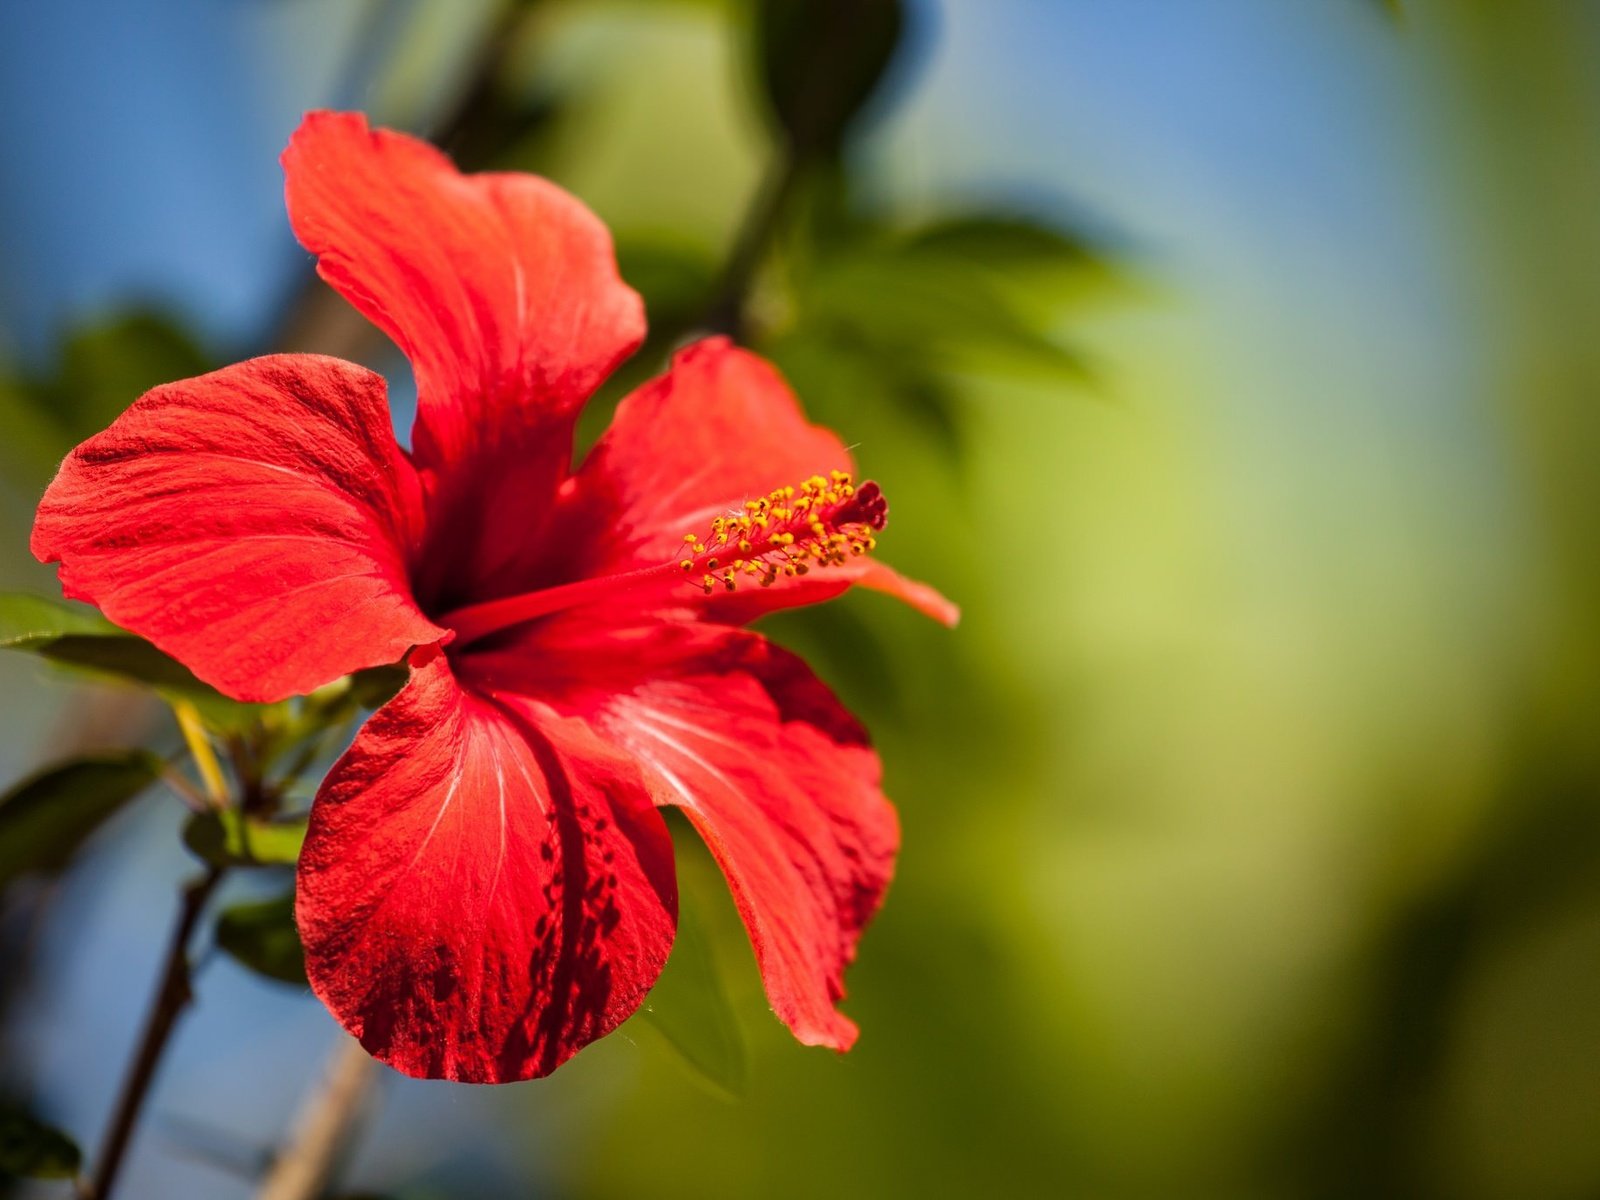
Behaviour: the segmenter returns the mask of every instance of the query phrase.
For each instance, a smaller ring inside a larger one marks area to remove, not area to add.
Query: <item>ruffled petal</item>
[[[436,652],[414,670],[406,690],[371,719],[319,790],[299,868],[296,909],[313,990],[373,1055],[409,1075],[475,1082],[509,1082],[546,1074],[630,1015],[653,984],[670,950],[676,918],[676,893],[670,837],[628,762],[579,723],[526,703],[500,702],[460,686],[446,659]]]
[[[878,907],[892,875],[899,837],[896,813],[880,790],[880,763],[862,728],[801,660],[751,633],[694,622],[586,632],[569,616],[516,642],[466,656],[473,675],[547,697],[556,708],[580,716],[639,763],[656,803],[683,807],[722,866],[753,943],[771,1007],[802,1042],[847,1050],[856,1038],[856,1026],[835,1008],[845,993],[843,975],[863,930]]]
[[[572,578],[620,573],[677,559],[686,533],[703,533],[714,517],[740,511],[745,501],[817,474],[854,470],[849,453],[834,432],[808,422],[791,390],[770,363],[722,338],[710,338],[679,351],[667,373],[640,388],[621,403],[612,424],[568,486],[552,542],[555,560],[544,568],[547,577]],[[783,578],[769,588],[750,587],[706,597],[690,585],[677,599],[719,621],[741,624],[774,609],[829,599],[857,581],[879,587],[948,622],[955,608],[926,585],[911,583],[867,559],[799,578]],[[906,586],[883,586],[891,577]]]
[[[447,636],[419,610],[408,583],[408,565],[422,536],[422,508],[418,479],[393,439],[382,378],[361,367],[321,356],[285,355],[254,359],[210,374],[152,389],[112,424],[69,454],[38,507],[31,546],[41,561],[59,561],[64,594],[94,603],[114,622],[152,641],[209,683],[239,700],[272,701],[309,691],[355,669],[399,661],[411,647]]]
[[[283,155],[290,220],[301,243],[316,256],[322,277],[395,340],[414,365],[420,404],[412,445],[417,464],[435,490],[436,587],[481,597],[500,575],[515,569],[511,547],[523,543],[541,518],[570,462],[572,420],[593,389],[644,339],[643,303],[618,275],[611,239],[601,222],[575,198],[546,180],[523,174],[462,175],[443,154],[421,141],[389,130],[370,130],[360,113],[308,113]]]

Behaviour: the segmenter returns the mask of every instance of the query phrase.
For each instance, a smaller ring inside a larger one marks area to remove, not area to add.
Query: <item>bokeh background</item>
[[[851,38],[894,52],[838,147],[797,173],[769,103],[749,0],[156,0],[59,3],[0,5],[0,588],[52,593],[53,581],[25,552],[32,508],[58,456],[152,384],[271,348],[332,349],[387,371],[404,431],[412,389],[405,364],[316,285],[283,215],[276,155],[305,108],[338,105],[446,142],[465,164],[538,170],[574,190],[607,220],[661,335],[596,411],[698,322],[742,239],[759,250],[737,282],[746,336],[781,363],[814,415],[838,428],[896,505],[884,556],[962,602],[966,619],[952,635],[871,594],[774,622],[874,729],[906,830],[897,882],[849,980],[862,1041],[846,1058],[796,1045],[768,1012],[735,913],[691,845],[683,867],[744,1050],[706,1071],[639,1019],[543,1081],[487,1091],[385,1076],[338,1178],[342,1192],[400,1197],[913,1196],[1592,1198],[1600,1194],[1600,7],[1552,0],[909,0],[893,39],[854,7],[826,70],[801,69],[799,88],[853,87]],[[7,888],[0,967],[0,1089],[92,1147],[106,1119],[190,860],[176,838],[184,810],[154,791],[107,823],[59,878]],[[311,995],[210,956],[126,1170],[128,1197],[245,1197],[339,1035]],[[0,658],[0,784],[83,747],[174,742],[156,706],[14,655]]]

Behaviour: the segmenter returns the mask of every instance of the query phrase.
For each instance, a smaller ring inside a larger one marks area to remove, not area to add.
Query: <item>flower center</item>
[[[842,565],[876,548],[875,534],[887,524],[887,501],[873,480],[855,484],[848,473],[834,471],[744,502],[743,509],[714,519],[705,534],[685,534],[682,559],[613,575],[597,577],[459,608],[438,619],[455,634],[453,649],[503,630],[572,607],[631,596],[644,602],[687,583],[708,596],[718,590],[733,591],[746,582],[767,587],[782,579]]]

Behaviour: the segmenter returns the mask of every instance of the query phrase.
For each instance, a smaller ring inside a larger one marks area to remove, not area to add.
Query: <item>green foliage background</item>
[[[471,1102],[498,1163],[537,1193],[577,1196],[914,1195],[1589,1197],[1600,1187],[1600,439],[1595,319],[1600,312],[1600,28],[1557,0],[1233,5],[1291,38],[1343,89],[1326,96],[1251,73],[1261,108],[1290,104],[1315,147],[1322,122],[1356,122],[1367,153],[1320,169],[1372,173],[1374,195],[1401,199],[1355,233],[1404,246],[1406,268],[1381,274],[1382,250],[1332,245],[1319,208],[1259,204],[1293,169],[1270,163],[1185,192],[1186,147],[1171,144],[1132,177],[1178,185],[1118,190],[1119,113],[1077,118],[1083,160],[1050,127],[985,128],[981,95],[920,103],[914,56],[889,59],[896,23],[855,6],[843,54],[796,31],[805,6],[681,0],[547,1],[491,10],[478,26],[424,4],[393,30],[366,104],[376,119],[434,133],[472,166],[539,170],[577,191],[613,226],[625,275],[648,296],[655,336],[597,403],[586,428],[707,316],[736,327],[780,364],[817,418],[840,429],[895,505],[884,555],[964,605],[953,636],[870,594],[772,621],[875,731],[906,832],[900,874],[849,981],[862,1042],[844,1059],[798,1047],[769,1015],[732,904],[703,853],[681,838],[690,932],[654,1008],[544,1082],[473,1097],[389,1081],[402,1116],[378,1125],[348,1180],[401,1196],[493,1194],[481,1162],[419,1162],[398,1150],[434,1107]],[[150,384],[199,370],[208,356],[178,322],[144,313],[86,316],[50,364],[0,373],[8,583],[49,587],[22,559],[29,510],[54,458]],[[6,661],[6,687],[60,698],[59,724],[21,715],[12,738],[28,768],[52,758],[49,737],[95,747],[172,740],[159,718],[107,705],[104,692]],[[983,164],[986,138],[1020,140],[1089,196],[1087,210],[939,187],[927,163]],[[282,978],[294,974],[264,893],[232,908],[224,936]],[[309,349],[335,333],[391,372],[394,360],[307,292],[283,339]],[[986,34],[981,0],[939,4],[939,35],[964,46]],[[265,1069],[312,1078],[321,1048]],[[1368,71],[1397,109],[1362,106]],[[50,1105],[50,1080],[2,1081]],[[1221,194],[1243,215],[1192,212]],[[181,823],[174,805],[141,819]]]

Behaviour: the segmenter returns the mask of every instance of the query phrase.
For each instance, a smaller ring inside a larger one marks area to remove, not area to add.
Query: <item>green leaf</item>
[[[394,698],[403,689],[409,678],[409,669],[403,665],[390,665],[363,669],[350,675],[350,695],[360,707],[375,710]]]
[[[263,706],[251,705],[232,700],[195,677],[189,669],[147,641],[120,631],[108,635],[71,634],[30,648],[53,663],[148,686],[166,699],[187,701],[195,707],[208,726],[225,731],[244,729],[256,720]]]
[[[1027,218],[987,214],[972,214],[940,220],[919,230],[908,239],[907,246],[913,253],[934,253],[984,267],[1008,271],[1100,266],[1100,254],[1084,240]]]
[[[292,889],[286,894],[263,901],[239,903],[226,908],[219,914],[215,932],[217,946],[246,967],[269,978],[300,986],[307,986],[303,950],[294,919],[294,897]]]
[[[0,647],[27,649],[70,635],[117,635],[122,632],[92,609],[85,606],[23,593],[0,593]]]
[[[0,593],[0,647],[34,653],[58,665],[110,676],[148,686],[167,698],[192,702],[209,725],[225,731],[243,729],[258,718],[263,706],[247,705],[229,699],[195,677],[192,672],[152,644],[122,630],[88,607],[22,593]]]
[[[897,408],[910,421],[921,428],[953,467],[960,467],[966,459],[966,441],[959,387],[920,355],[891,352],[844,329],[809,322],[804,331],[796,329],[765,343],[762,348],[779,367],[798,393],[812,399],[813,412],[825,424],[848,421],[853,415],[840,406],[839,397],[869,396]]]
[[[184,844],[200,859],[215,866],[283,866],[296,864],[306,833],[305,818],[270,821],[244,816],[233,809],[194,814],[183,829]]]
[[[688,241],[661,236],[628,235],[618,237],[616,249],[619,270],[624,280],[642,295],[652,321],[657,323],[694,314],[704,305],[715,276],[715,263],[704,249]]]
[[[901,0],[760,0],[755,9],[755,36],[762,83],[775,116],[793,148],[802,156],[831,157],[838,149],[850,125],[876,89],[899,44],[903,26]]]
[[[27,871],[55,872],[64,868],[80,846],[105,820],[158,779],[163,766],[159,757],[139,749],[84,757],[50,767],[26,779],[0,797],[0,887]]]
[[[850,337],[882,354],[895,354],[958,370],[976,367],[1078,380],[1087,374],[1081,358],[1026,312],[994,281],[957,263],[890,250],[855,254],[817,270],[801,300],[812,321],[847,331]]]
[[[641,1010],[643,1018],[666,1039],[696,1076],[726,1099],[742,1099],[748,1088],[748,1066],[741,1028],[715,963],[710,936],[692,905],[681,903],[688,897],[680,896],[679,923],[670,959]]]
[[[38,401],[27,381],[13,377],[0,376],[0,427],[6,431],[0,441],[0,466],[11,480],[23,488],[42,488],[49,477],[49,473],[60,461],[71,444],[59,425]]]
[[[0,421],[7,434],[0,442],[0,455],[19,478],[41,485],[74,444],[101,430],[143,393],[158,384],[201,374],[211,365],[194,340],[173,320],[155,311],[134,310],[76,327],[62,342],[57,362],[47,372],[0,377]]]
[[[135,311],[75,329],[62,346],[59,374],[52,388],[57,411],[67,417],[71,433],[86,436],[103,428],[144,392],[157,385],[202,374],[210,367],[206,355],[176,322],[155,312]]]
[[[0,1174],[32,1178],[68,1179],[76,1176],[82,1160],[81,1152],[73,1140],[62,1132],[38,1120],[23,1110],[10,1105],[0,1106]]]

